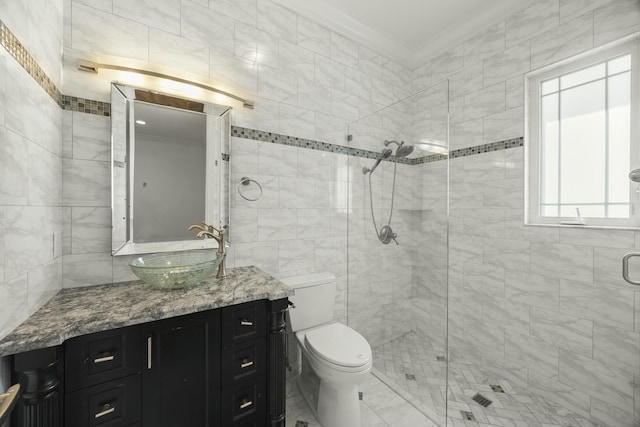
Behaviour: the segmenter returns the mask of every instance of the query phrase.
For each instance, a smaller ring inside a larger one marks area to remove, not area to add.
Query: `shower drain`
[[[474,401],[485,408],[492,404],[492,403],[493,402],[480,394],[478,393],[472,397],[473,402]]]
[[[295,427],[308,427],[309,425],[309,423],[305,421],[303,421],[297,420]]]
[[[446,357],[444,356],[436,356],[436,359],[439,361],[446,361]]]
[[[464,420],[475,421],[476,421],[475,417],[473,413],[468,411],[460,411],[461,414]]]
[[[405,376],[407,380],[414,380],[415,382],[416,378],[414,374],[410,374],[406,373]]]
[[[499,385],[490,385],[491,388],[494,392],[499,393],[505,393],[505,390]]]

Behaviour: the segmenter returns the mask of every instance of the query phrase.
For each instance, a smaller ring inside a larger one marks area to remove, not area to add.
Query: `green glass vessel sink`
[[[148,284],[165,289],[179,289],[195,285],[214,273],[224,258],[224,254],[219,254],[212,250],[196,250],[192,251],[173,252],[143,255],[128,264],[136,276]]]

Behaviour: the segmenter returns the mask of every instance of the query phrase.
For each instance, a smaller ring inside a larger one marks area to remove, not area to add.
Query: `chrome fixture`
[[[185,79],[153,71],[110,64],[105,64],[82,61],[78,65],[78,70],[90,73],[97,74],[99,73],[100,69],[106,69],[140,74],[151,77],[159,78],[193,86],[222,95],[229,98],[233,99],[242,103],[243,107],[253,109],[254,107],[254,102],[241,97],[221,89],[208,85],[190,80]]]
[[[253,202],[258,200],[263,194],[263,189],[260,183],[254,179],[245,176],[240,179],[240,182],[237,187],[238,194],[245,200]],[[259,194],[255,197],[248,197],[243,193],[241,189],[241,185],[244,186],[248,186],[253,183],[259,188]]]
[[[414,147],[410,145],[405,146],[403,141],[401,142],[385,140],[384,143],[385,147],[387,147],[391,144],[395,144],[398,146],[396,150],[395,157],[397,159],[406,157],[412,153],[414,149]],[[382,160],[385,160],[391,157],[393,153],[393,150],[389,148],[384,148],[379,155],[376,160],[376,162],[372,168],[362,167],[363,174],[372,173],[378,167]]]
[[[631,170],[628,176],[631,181],[638,183],[640,183],[640,168],[636,168],[632,170]]]
[[[392,218],[395,192],[395,185],[397,169],[397,162],[394,163],[394,170],[392,190],[391,204],[389,216],[387,223],[379,231],[378,229],[374,214],[372,190],[371,180],[371,176],[374,171],[382,161],[392,156],[393,150],[390,148],[384,148],[376,160],[376,162],[371,169],[363,167],[363,174],[369,174],[370,205],[373,224],[379,240],[384,244],[389,244],[393,240],[398,246],[397,235],[391,228],[390,223]],[[397,145],[395,155],[395,159],[406,157],[412,153],[415,148],[411,145],[404,145],[404,141],[400,142],[393,140],[384,140],[385,147],[393,144]]]
[[[631,252],[626,254],[623,258],[622,262],[623,272],[623,277],[625,281],[633,285],[640,286],[640,281],[632,280],[629,275],[629,259],[633,257],[640,257],[640,252]]]
[[[393,150],[388,148],[384,148],[376,160],[376,162],[372,168],[371,169],[364,167],[363,168],[363,174],[372,173],[378,166],[381,162],[382,161],[392,156]]]
[[[399,143],[397,141],[393,140],[392,141],[386,140],[383,144],[388,147],[391,144],[395,144],[398,146],[396,152],[395,157],[397,158],[401,158],[406,157],[412,153],[414,149],[414,146],[410,145],[404,145],[404,141],[403,141]]]
[[[199,238],[205,238],[209,237],[215,239],[218,243],[217,253],[223,256],[223,258],[219,265],[216,277],[219,278],[226,278],[226,272],[225,261],[226,256],[225,229],[221,224],[219,229],[202,222],[202,225],[196,224],[190,226],[189,230],[195,229],[200,230],[195,236]]]

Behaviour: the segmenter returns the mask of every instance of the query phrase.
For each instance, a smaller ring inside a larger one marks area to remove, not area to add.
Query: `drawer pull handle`
[[[254,324],[253,322],[246,319],[242,319],[240,323],[243,326],[253,326]]]
[[[243,369],[254,365],[254,362],[247,359],[243,359],[241,365],[239,366]]]
[[[96,419],[107,415],[112,413],[115,412],[115,408],[108,404],[103,406],[103,411],[95,414],[95,417]]]
[[[106,356],[94,359],[94,363],[96,364],[106,362],[112,361],[116,358],[115,357],[114,355],[108,355],[110,356]]]
[[[253,405],[253,402],[251,401],[244,400],[242,404],[240,405],[240,409],[245,409]]]
[[[152,346],[153,348],[152,336],[147,337],[147,369],[150,370],[152,369]]]

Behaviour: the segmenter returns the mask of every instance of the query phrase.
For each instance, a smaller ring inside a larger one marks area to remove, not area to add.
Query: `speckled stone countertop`
[[[0,342],[0,356],[4,356],[37,349],[60,345],[67,339],[78,336],[218,308],[261,299],[277,300],[292,295],[293,291],[281,282],[256,267],[251,266],[231,269],[227,270],[227,279],[217,279],[213,276],[202,283],[191,288],[178,290],[160,290],[140,281],[118,283],[80,288],[64,289],[4,338]]]

